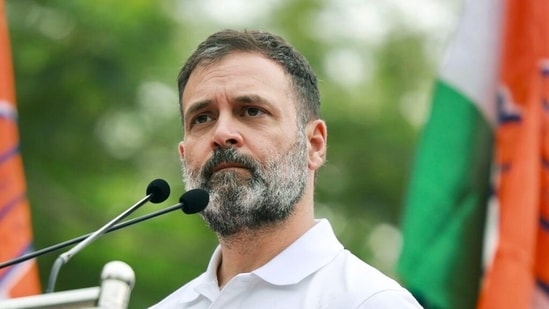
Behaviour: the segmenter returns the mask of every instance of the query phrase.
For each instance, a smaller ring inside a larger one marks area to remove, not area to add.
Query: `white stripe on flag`
[[[501,37],[501,26],[503,11],[503,6],[501,0],[491,0],[483,1],[474,0],[466,2],[466,7],[456,33],[448,48],[440,73],[440,78],[471,100],[478,108],[491,126],[495,128],[496,120],[496,98],[499,56]]]

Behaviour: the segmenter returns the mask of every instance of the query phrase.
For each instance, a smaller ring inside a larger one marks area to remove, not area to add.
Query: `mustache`
[[[261,167],[259,165],[251,156],[239,153],[235,148],[227,148],[223,149],[216,149],[213,154],[211,158],[205,163],[201,173],[201,179],[208,181],[212,176],[216,167],[221,164],[232,163],[241,165],[246,168],[250,170],[253,175],[257,174]]]

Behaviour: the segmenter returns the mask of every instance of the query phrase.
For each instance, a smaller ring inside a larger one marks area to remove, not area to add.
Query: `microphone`
[[[188,191],[180,197],[179,201],[182,206],[181,209],[186,214],[194,214],[200,212],[205,209],[209,202],[209,193],[202,189],[193,189]]]
[[[146,192],[147,196],[144,198],[149,200],[152,203],[160,203],[165,201],[169,196],[171,192],[170,187],[166,181],[162,179],[156,179],[151,181],[147,187]]]
[[[199,212],[206,208],[209,202],[209,194],[205,190],[199,189],[193,189],[183,194],[179,199],[179,203],[164,209],[117,224],[107,230],[106,233],[107,233],[148,220],[173,211],[180,209],[187,214],[191,214]],[[0,269],[40,256],[53,251],[58,250],[82,241],[91,235],[91,233],[89,234],[83,235],[61,243],[35,251],[14,259],[4,262],[0,264]]]
[[[205,209],[209,202],[209,193],[201,189],[194,189],[186,192],[179,197],[179,203],[163,209],[129,220],[119,223],[108,229],[106,233],[109,233],[134,224],[154,218],[171,212],[180,209],[187,214],[191,214],[199,212]],[[29,260],[36,257],[61,249],[80,242],[91,235],[90,233],[42,249],[28,253],[17,258],[4,262],[0,263],[0,269]]]
[[[146,190],[146,196],[121,214],[87,237],[77,245],[68,251],[58,256],[53,265],[51,270],[46,293],[53,292],[57,276],[60,269],[66,263],[77,253],[101,236],[106,233],[107,230],[126,217],[148,201],[155,203],[159,203],[165,201],[168,197],[170,193],[170,188],[166,181],[159,179],[154,179],[148,186]]]
[[[119,261],[111,261],[104,266],[101,275],[101,285],[100,292],[97,303],[97,308],[127,308],[129,302],[130,294],[135,282],[135,274],[131,267],[126,263]]]

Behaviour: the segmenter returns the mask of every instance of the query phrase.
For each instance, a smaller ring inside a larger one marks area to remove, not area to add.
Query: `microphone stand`
[[[120,223],[108,228],[105,232],[106,233],[120,229],[155,217],[180,209],[186,214],[194,214],[199,212],[206,208],[209,202],[209,195],[205,190],[197,189],[193,189],[186,192],[180,196],[179,203],[158,211],[129,220]],[[91,236],[92,232],[55,245],[35,251],[11,260],[0,263],[0,269],[9,266],[20,263],[41,255],[57,250],[82,241]],[[163,199],[160,198],[156,199],[151,199],[151,202],[156,203],[163,201]],[[165,195],[161,190],[160,195]],[[150,190],[154,192],[159,190]]]
[[[56,250],[61,249],[76,243],[80,242],[93,234],[89,233],[66,241],[61,243],[56,244],[46,248],[29,253],[18,258],[7,261],[0,264],[0,269],[13,265]],[[106,233],[112,232],[117,230],[146,220],[151,219],[164,214],[180,209],[183,205],[179,203],[163,209],[129,220],[123,222],[115,225],[108,229]]]
[[[84,240],[74,247],[68,251],[58,256],[53,265],[51,270],[47,288],[46,293],[53,292],[56,280],[61,267],[69,261],[73,256],[99,237],[107,232],[107,230],[126,217],[136,210],[138,208],[150,200],[153,196],[152,192],[146,196],[142,199],[105,225],[93,233]]]
[[[158,179],[150,183],[147,189],[148,195],[124,212],[95,232],[78,237],[25,255],[15,259],[0,263],[0,269],[15,264],[28,260],[35,257],[76,243],[81,242],[70,250],[60,255],[56,260],[52,268],[48,282],[47,293],[53,292],[56,280],[61,267],[70,260],[73,256],[99,237],[104,234],[113,231],[180,209],[186,214],[195,214],[205,209],[209,202],[209,195],[207,191],[200,189],[195,189],[185,192],[179,199],[179,203],[159,211],[155,212],[117,224],[120,221],[148,201],[155,203],[159,203],[165,200],[169,194],[169,186],[162,179]]]
[[[146,196],[95,232],[90,235],[80,243],[68,251],[60,255],[55,261],[51,270],[46,293],[53,292],[55,284],[60,268],[70,260],[73,256],[99,237],[107,232],[110,228],[144,204],[149,201],[153,203],[160,203],[167,199],[170,193],[170,188],[167,182],[162,179],[155,179],[147,185]]]

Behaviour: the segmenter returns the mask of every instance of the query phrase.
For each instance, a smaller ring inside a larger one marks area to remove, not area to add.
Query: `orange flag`
[[[498,126],[496,134],[496,164],[497,168],[496,187],[499,214],[497,243],[494,255],[483,282],[479,305],[479,309],[490,309],[511,308],[516,309],[549,308],[549,2],[542,0],[507,0],[500,78],[500,87],[498,95]]]
[[[18,147],[17,114],[16,110],[12,66],[4,4],[3,0],[0,0],[0,263],[15,258],[28,252],[31,247],[32,237],[30,209],[26,195],[26,187],[24,177],[23,166]],[[0,269],[0,298],[11,298],[37,294],[41,292],[36,262],[32,260],[9,267]]]

